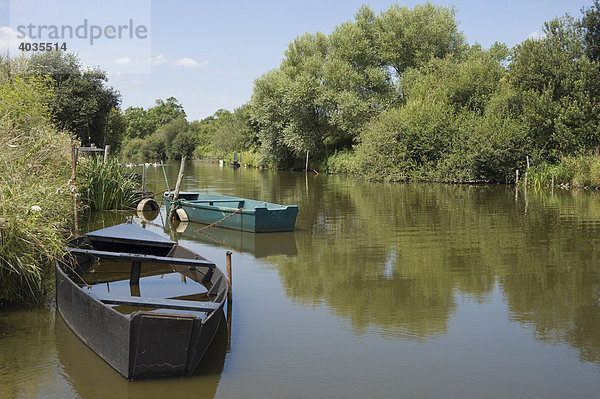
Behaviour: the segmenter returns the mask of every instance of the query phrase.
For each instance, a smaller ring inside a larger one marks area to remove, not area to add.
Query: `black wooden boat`
[[[56,293],[58,310],[68,326],[82,341],[125,378],[136,379],[191,375],[211,342],[219,326],[228,289],[226,277],[214,264],[178,244],[131,223],[126,223],[86,234],[69,242],[66,249],[69,253],[56,266]],[[173,281],[174,276],[183,283],[186,292],[173,291],[172,284],[156,284],[157,279]],[[151,297],[141,294],[151,292]]]

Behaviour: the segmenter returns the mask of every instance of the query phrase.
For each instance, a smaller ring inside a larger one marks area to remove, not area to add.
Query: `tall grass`
[[[82,161],[78,168],[78,172],[77,179],[82,202],[87,205],[93,210],[127,209],[133,207],[136,199],[135,194],[138,184],[136,178],[114,159],[104,164],[100,158],[91,158]]]
[[[0,74],[0,304],[41,302],[51,288],[52,278],[42,278],[52,276],[54,260],[63,254],[61,248],[67,235],[72,212],[71,197],[67,183],[70,175],[70,136],[59,132],[50,124],[45,101],[46,89],[34,78],[8,77]]]
[[[531,168],[528,175],[529,183],[533,186],[538,188],[551,186],[553,177],[555,185],[579,188],[600,188],[600,156],[596,155],[583,155],[562,158],[558,164],[552,164],[544,163]]]

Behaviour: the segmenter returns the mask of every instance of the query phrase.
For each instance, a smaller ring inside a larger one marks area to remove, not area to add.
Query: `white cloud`
[[[31,40],[27,37],[23,38],[18,38],[18,32],[10,27],[4,26],[0,26],[0,52],[13,51],[18,51],[18,45],[22,42],[27,42]]]
[[[154,65],[159,65],[163,64],[168,63],[168,61],[166,57],[162,54],[158,54],[157,56],[153,57],[151,57],[151,64]]]
[[[126,65],[131,63],[131,58],[127,57],[122,57],[115,59],[113,62],[116,64],[122,65]]]
[[[540,40],[546,37],[545,33],[537,31],[532,31],[527,38],[529,39],[536,40]]]
[[[193,59],[189,58],[182,58],[173,62],[173,65],[188,68],[194,68],[199,66],[198,62]]]
[[[206,60],[202,62],[199,65],[201,68],[206,66],[210,63],[208,62],[210,61]]]

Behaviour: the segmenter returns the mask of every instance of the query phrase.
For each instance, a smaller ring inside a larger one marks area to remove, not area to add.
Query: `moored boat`
[[[191,375],[213,339],[220,322],[228,288],[226,277],[213,263],[171,241],[131,223],[126,223],[89,233],[69,242],[66,249],[69,253],[56,266],[56,294],[59,313],[75,335],[125,378],[133,380],[137,379]],[[173,282],[183,282],[179,290]]]
[[[294,230],[298,209],[298,205],[282,205],[236,197],[214,194],[205,194],[190,192],[180,192],[174,206],[180,221],[189,221],[206,224],[218,223],[219,227],[248,231],[257,233],[264,232],[282,232]],[[170,193],[164,194],[167,211],[171,206]]]

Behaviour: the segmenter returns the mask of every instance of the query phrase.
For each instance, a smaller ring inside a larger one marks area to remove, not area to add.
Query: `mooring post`
[[[528,181],[528,171],[530,166],[529,161],[529,156],[526,156],[526,170],[524,179],[524,183],[525,187],[527,187]]]
[[[146,165],[147,164],[143,163],[143,167],[142,182],[142,196],[145,191],[146,183]]]
[[[109,159],[110,147],[111,149],[110,145],[105,145],[104,152],[104,158],[103,162],[106,163],[107,163]]]
[[[309,154],[309,150],[307,150],[306,154],[306,158],[305,173],[309,172],[308,171]]]
[[[232,299],[232,269],[231,258],[232,252],[227,250],[226,255],[226,271],[227,275],[228,291],[228,300],[231,301]]]
[[[174,210],[175,206],[175,202],[177,201],[179,194],[180,187],[184,172],[186,157],[187,156],[183,156],[181,160],[180,168],[175,188],[174,194],[172,199],[172,203],[170,209],[168,219],[173,221],[175,213]]]
[[[74,221],[75,236],[78,236],[79,229],[78,220],[78,215],[77,198],[78,194],[76,184],[75,186],[76,178],[77,154],[77,149],[75,144],[72,144],[72,167],[71,186],[73,197]]]
[[[167,192],[168,190],[170,195],[170,188],[166,173],[163,161],[161,159],[161,166],[165,180],[167,188]]]

